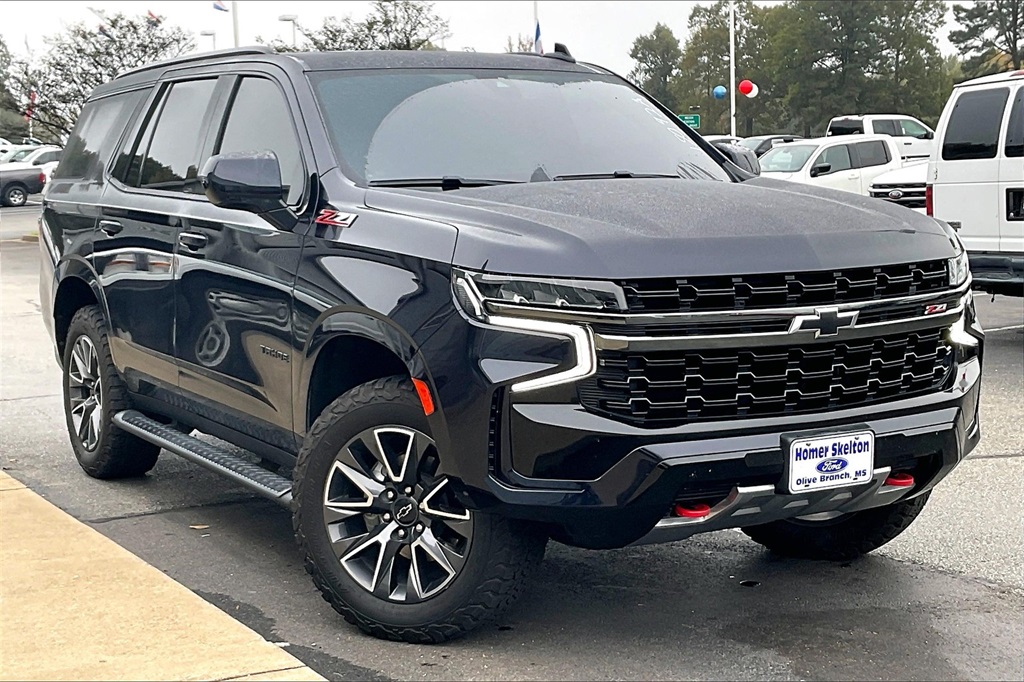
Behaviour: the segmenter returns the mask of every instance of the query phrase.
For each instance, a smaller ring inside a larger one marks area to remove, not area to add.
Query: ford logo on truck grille
[[[841,458],[831,458],[818,463],[815,468],[821,473],[833,473],[840,472],[848,466],[848,460]]]
[[[889,191],[887,197],[892,200],[900,200],[903,196],[903,191],[896,189]]]

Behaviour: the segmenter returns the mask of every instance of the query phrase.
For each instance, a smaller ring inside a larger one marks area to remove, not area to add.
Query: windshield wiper
[[[678,174],[638,173],[620,170],[609,173],[569,174],[558,175],[553,178],[554,181],[575,180],[602,179],[635,178],[681,178]]]
[[[370,187],[415,188],[439,188],[444,191],[466,188],[502,185],[507,184],[518,184],[520,181],[483,179],[472,179],[455,176],[446,176],[439,178],[418,178],[374,180],[367,182]]]

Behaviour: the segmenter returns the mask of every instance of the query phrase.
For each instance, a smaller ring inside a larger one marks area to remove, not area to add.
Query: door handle
[[[912,142],[908,141],[902,143],[906,146],[908,146],[912,145]]]
[[[100,229],[109,236],[115,236],[123,230],[123,226],[120,222],[112,220],[100,220],[99,225]]]
[[[192,232],[183,232],[179,234],[178,241],[180,245],[192,251],[197,251],[205,247],[208,241],[208,237],[200,233]]]

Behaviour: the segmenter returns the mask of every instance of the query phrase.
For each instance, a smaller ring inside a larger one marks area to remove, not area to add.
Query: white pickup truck
[[[916,118],[899,114],[872,114],[868,115],[849,115],[836,117],[830,120],[825,137],[865,134],[887,135],[896,139],[900,150],[900,156],[906,161],[929,158],[934,146],[934,130]]]

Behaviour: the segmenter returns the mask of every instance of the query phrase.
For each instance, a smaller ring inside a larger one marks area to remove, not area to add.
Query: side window
[[[873,129],[875,134],[882,134],[892,136],[896,136],[900,134],[897,129],[896,121],[889,119],[883,119],[873,121]]]
[[[216,154],[235,152],[260,151],[273,151],[280,162],[282,181],[286,189],[286,200],[289,205],[297,205],[302,199],[305,181],[299,141],[286,99],[276,84],[269,79],[256,77],[244,77],[240,82],[233,99],[220,141],[215,150]]]
[[[847,145],[838,145],[824,150],[817,158],[811,166],[826,163],[831,165],[830,173],[844,170],[848,170],[852,168],[850,153]]]
[[[868,167],[880,165],[884,165],[890,161],[891,157],[886,144],[881,141],[862,142],[856,145],[856,151],[859,161],[859,167]]]
[[[956,101],[947,124],[942,149],[942,159],[949,160],[989,159],[996,156],[1000,129],[1006,102],[1009,95],[1009,88],[997,88],[962,92]]]
[[[920,139],[924,139],[928,133],[928,129],[915,121],[907,119],[901,119],[900,122],[902,129],[902,134],[908,136]]]
[[[1007,123],[1005,150],[1005,155],[1010,158],[1024,157],[1024,87],[1019,87]]]
[[[91,101],[84,106],[74,130],[60,157],[61,161],[53,174],[53,179],[76,179],[97,180],[101,178],[103,169],[113,152],[113,148],[137,105],[148,94],[148,90],[138,90]]]
[[[204,115],[211,101],[216,79],[175,82],[165,94],[158,114],[151,119],[141,138],[140,152],[145,149],[139,167],[137,186],[144,188],[182,192],[193,192],[200,191],[197,186],[198,163],[201,141],[200,136]],[[134,177],[129,173],[130,182]]]

